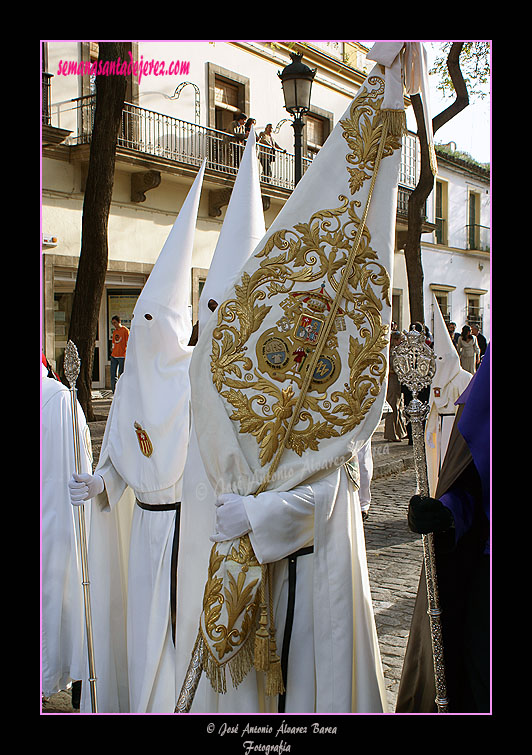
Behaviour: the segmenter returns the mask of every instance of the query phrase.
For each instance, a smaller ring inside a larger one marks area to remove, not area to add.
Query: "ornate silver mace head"
[[[64,362],[63,367],[65,375],[72,389],[75,388],[80,370],[80,358],[75,344],[70,339],[65,348]]]
[[[402,342],[392,350],[392,365],[400,383],[406,386],[412,392],[414,400],[421,390],[430,385],[436,370],[435,356],[433,350],[426,344],[424,333],[413,330],[408,332],[404,330]]]

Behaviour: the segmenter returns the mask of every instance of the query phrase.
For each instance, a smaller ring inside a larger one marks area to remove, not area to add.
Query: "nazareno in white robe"
[[[119,651],[127,670],[123,668],[119,670],[128,686],[128,696],[123,689],[117,700],[118,711],[112,701],[113,674],[106,674],[107,680],[100,679],[99,690],[110,683],[112,692],[101,692],[109,696],[110,712],[155,713],[172,713],[176,700],[174,647],[171,632],[171,605],[170,601],[171,559],[176,515],[176,511],[154,511],[141,509],[134,499],[153,505],[171,503],[181,500],[182,479],[163,491],[148,493],[131,490],[117,471],[108,455],[105,435],[96,472],[104,477],[105,491],[94,499],[93,516],[100,521],[114,513],[118,521],[118,531],[122,537],[117,539],[116,552],[120,562],[124,624],[118,627],[118,633],[125,638]],[[94,560],[103,552],[112,553],[112,548],[105,545],[105,540],[98,546],[96,533],[92,539]],[[120,622],[119,614],[109,617],[112,622]],[[92,611],[98,617],[99,607],[97,601]],[[110,537],[102,525],[102,538]],[[102,608],[107,612],[107,601],[103,601]],[[107,425],[112,421],[112,406]],[[127,647],[127,662],[123,654]],[[102,620],[109,620],[106,612]]]
[[[104,595],[99,608],[100,618],[105,624],[122,622],[121,626],[108,642],[109,657],[119,657],[110,646],[118,644],[122,660],[119,673],[127,676],[128,702],[122,694],[119,699],[120,710],[135,713],[172,713],[175,706],[175,655],[172,636],[171,606],[172,552],[176,520],[176,506],[180,501],[189,434],[189,366],[192,350],[188,345],[191,327],[188,309],[192,252],[206,160],[204,160],[184,201],[151,273],[135,305],[123,375],[119,379],[108,418],[96,473],[102,474],[106,490],[93,500],[95,510],[102,514],[115,511],[119,523],[117,547],[108,551],[104,539],[101,546],[109,559],[121,558],[116,570],[120,573],[122,592],[113,604]],[[102,687],[111,690],[114,682],[110,673]],[[150,507],[175,506],[166,510],[146,509],[138,503]],[[94,556],[98,560],[96,536],[93,540]],[[127,664],[123,662],[123,647],[127,647]],[[121,505],[124,494],[130,497],[126,506]]]
[[[298,557],[294,616],[288,664],[285,713],[380,713],[386,711],[386,695],[372,605],[365,550],[364,534],[358,498],[342,467],[326,477],[288,492],[268,492],[242,498],[252,527],[250,539],[258,560],[265,563],[275,562],[273,595],[277,650],[281,654],[288,593],[288,554],[314,543],[314,553]],[[197,632],[211,543],[207,538],[214,530],[213,500],[217,496],[207,481],[199,482],[199,473],[191,496],[184,490],[178,573],[178,692],[184,678]],[[229,680],[226,694],[216,693],[202,674],[190,713],[277,713],[278,698],[264,695],[264,673],[252,670],[235,690]]]
[[[42,690],[45,697],[66,688],[70,682],[82,679],[84,664],[83,647],[85,626],[81,566],[77,534],[77,516],[70,502],[68,482],[75,468],[71,399],[68,388],[55,379],[47,377],[47,371],[43,366],[42,387],[42,489],[41,522],[42,552],[41,556],[42,604],[41,614],[42,640]],[[83,472],[91,472],[92,456],[90,434],[81,405],[77,404],[81,468]],[[90,523],[90,512],[85,511],[87,531]]]

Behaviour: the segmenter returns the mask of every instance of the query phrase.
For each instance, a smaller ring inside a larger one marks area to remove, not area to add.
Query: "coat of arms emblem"
[[[305,364],[309,355],[313,352],[324,324],[327,313],[332,301],[323,284],[319,290],[292,292],[280,305],[285,313],[277,323],[277,328],[271,328],[264,332],[258,340],[256,349],[260,368],[271,377],[282,382],[289,380],[300,384],[301,376],[305,374]],[[323,391],[338,377],[340,362],[337,350],[338,342],[336,336],[338,330],[345,329],[344,312],[339,310],[325,347],[315,368],[311,384],[311,389]]]

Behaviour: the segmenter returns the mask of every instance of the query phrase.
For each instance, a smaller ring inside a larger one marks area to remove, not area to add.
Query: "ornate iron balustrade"
[[[197,167],[207,157],[207,167],[219,173],[236,176],[244,147],[231,139],[229,134],[128,103],[124,103],[122,123],[118,141],[119,147]],[[54,104],[53,125],[61,126],[61,119],[75,111],[76,131],[64,142],[70,145],[88,144],[91,140],[94,119],[95,97],[89,96]],[[261,182],[276,188],[293,190],[295,183],[295,158],[293,154],[275,151],[275,158],[270,164],[270,175],[265,174],[264,168],[267,154],[258,144],[258,157],[263,167]],[[398,215],[407,216],[408,199],[413,187],[399,186]],[[303,173],[312,162],[310,158],[303,157]]]
[[[228,133],[216,130],[131,104],[125,102],[122,117],[122,123],[118,141],[120,147],[198,167],[206,156],[207,167],[219,173],[236,175],[243,152],[244,146],[233,140]],[[294,189],[294,155],[276,151],[274,160],[270,165],[270,176],[262,175],[260,180],[275,187],[289,189]],[[78,99],[78,133],[69,140],[69,144],[79,144],[90,143],[94,116],[94,96]],[[264,165],[267,153],[258,146],[257,152],[259,160]],[[304,159],[303,172],[312,160]]]

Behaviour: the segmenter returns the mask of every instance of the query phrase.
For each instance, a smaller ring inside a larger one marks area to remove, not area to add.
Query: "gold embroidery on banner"
[[[248,537],[240,538],[238,551],[233,546],[227,556],[219,553],[215,545],[211,550],[207,580],[203,597],[203,612],[205,631],[209,639],[209,643],[217,654],[219,663],[227,662],[235,653],[249,636],[256,617],[256,595],[259,583],[260,565],[256,559]],[[255,566],[259,568],[257,579],[248,579],[248,571]],[[229,561],[237,564],[241,567],[233,573]],[[220,572],[225,576],[216,576]],[[221,568],[225,561],[225,569]]]
[[[384,80],[378,77],[370,77],[367,83],[371,85],[378,84],[378,89],[366,92],[354,101],[350,110],[350,117],[340,122],[343,128],[343,135],[352,151],[347,157],[347,162],[357,167],[347,169],[350,175],[350,189],[353,194],[360,189],[365,181],[371,179],[378,151],[382,128],[382,119],[380,115],[380,108],[384,91]],[[383,157],[391,155],[393,151],[401,146],[401,138],[389,133],[384,148]]]
[[[308,221],[273,233],[255,256],[262,261],[253,273],[244,272],[232,298],[219,306],[217,324],[212,337],[211,368],[214,383],[221,396],[234,408],[229,418],[240,423],[239,432],[253,434],[259,446],[259,456],[262,467],[269,462],[283,442],[304,374],[318,334],[326,319],[328,306],[338,289],[342,271],[360,225],[360,200],[339,195],[339,206],[315,212]],[[382,323],[382,301],[389,305],[390,278],[371,246],[371,234],[364,226],[342,304],[318,361],[297,421],[286,445],[300,456],[308,449],[317,450],[321,439],[343,435],[356,427],[367,413],[381,389],[386,373],[387,326]],[[351,151],[347,156],[351,192],[356,193],[371,175],[377,153],[381,129],[379,113],[384,85],[383,79],[373,77],[368,83],[378,89],[363,92],[353,103],[349,117],[342,121],[343,133]],[[335,387],[343,368],[338,351],[339,337],[346,328],[346,318],[353,322],[355,335],[343,336],[349,371],[348,381]],[[277,325],[255,336],[273,305],[281,308]],[[390,154],[402,143],[398,137],[387,137],[384,154]],[[321,284],[321,288],[304,289],[311,283]]]
[[[261,466],[279,458],[289,427],[293,426],[286,446],[301,456],[307,449],[318,450],[320,439],[343,435],[360,423],[380,392],[387,368],[387,326],[382,323],[382,301],[389,307],[390,279],[372,247],[368,227],[361,227],[361,217],[366,218],[368,204],[358,216],[361,200],[339,195],[339,206],[314,213],[309,220],[272,234],[255,257],[260,260],[258,270],[243,273],[232,298],[222,303],[217,312],[217,324],[212,333],[211,369],[213,382],[221,396],[233,408],[229,418],[238,423],[240,432],[253,435],[258,443]],[[211,552],[200,623],[201,665],[216,692],[226,692],[225,668],[229,668],[235,688],[254,665],[258,669],[275,668],[276,653],[259,655],[253,641],[260,607],[260,638],[268,641],[257,649],[274,649],[267,630],[265,570],[257,562],[247,534],[237,543],[215,544]],[[377,89],[361,92],[342,127],[351,152],[347,156],[350,192],[354,194],[361,189],[375,165],[381,132],[377,116],[382,100],[383,80],[373,76],[368,82]],[[334,296],[346,282],[342,274],[349,256],[351,266],[340,309]],[[385,155],[401,143],[386,138]],[[276,308],[266,330],[260,330],[272,307]],[[267,685],[266,694],[277,694],[282,687]],[[347,355],[343,372],[339,353]],[[326,314],[335,311],[334,323]],[[314,371],[311,377],[307,370],[312,363]],[[318,340],[320,332],[328,336]],[[274,624],[270,615],[270,633]],[[346,382],[339,384],[341,374]]]

